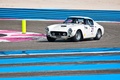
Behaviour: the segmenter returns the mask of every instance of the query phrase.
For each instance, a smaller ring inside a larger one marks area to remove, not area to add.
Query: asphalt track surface
[[[112,53],[106,52],[108,53],[87,53],[59,54],[35,54],[13,55],[9,55],[5,54],[0,56],[0,80],[27,80],[25,79],[34,80],[39,80],[37,79],[44,80],[62,80],[60,79],[67,80],[74,80],[78,79],[87,80],[105,80],[109,79],[110,80],[119,79],[120,73],[120,52]],[[96,41],[94,40],[90,40],[90,39],[79,42],[73,42],[61,40],[57,40],[56,42],[49,42],[45,39],[43,40],[39,40],[20,42],[1,42],[0,45],[0,53],[1,53],[7,50],[35,50],[39,49],[37,50],[60,49],[78,48],[82,48],[103,47],[120,47],[120,37],[119,33],[120,27],[120,23],[100,23],[105,29],[105,33],[101,40]],[[45,27],[48,25],[56,23],[60,23],[61,22],[49,21],[27,21],[27,31],[31,32],[44,33],[45,35]],[[0,21],[0,29],[5,30],[21,30],[21,21],[9,21],[4,20]],[[16,54],[16,52],[12,52],[12,54]]]
[[[66,49],[73,48],[91,48],[98,47],[96,48],[103,47],[120,47],[120,34],[119,36],[120,30],[120,23],[106,23],[100,22],[102,23],[98,23],[105,27],[105,33],[101,39],[102,40],[93,40],[89,39],[79,42],[72,42],[65,40],[58,40],[55,42],[48,42],[45,38],[44,40],[40,40],[40,39],[32,41],[18,42],[15,43],[11,42],[9,43],[5,42],[1,42],[0,45],[0,50],[27,50],[36,49],[34,50],[39,49],[39,50],[42,49],[64,49],[68,48]],[[62,22],[52,21],[27,21],[27,31],[31,32],[44,33],[45,35],[45,27],[52,24],[56,23],[60,23]],[[0,23],[0,29],[3,30],[19,30],[20,32],[21,28],[21,20],[16,21],[14,20],[1,20]]]
[[[47,80],[51,78],[53,79],[51,80],[56,80],[55,76],[56,78],[57,76],[57,80],[60,80],[59,76],[60,77],[64,77],[65,80],[73,80],[73,78],[77,77],[77,79],[81,79],[88,80],[93,79],[91,80],[95,80],[97,79],[94,77],[100,77],[102,78],[96,80],[107,80],[105,78],[113,80],[115,77],[116,79],[119,77],[120,73],[120,53],[118,52],[116,53],[86,53],[62,54],[50,54],[44,55],[46,54],[28,55],[30,54],[22,55],[8,55],[0,56],[0,80],[4,80],[2,79],[9,80],[20,79],[25,80],[26,78],[31,80],[34,79],[40,79]],[[71,78],[68,77],[72,76],[71,77]],[[109,77],[107,76],[110,75]],[[91,77],[90,79],[88,78]],[[117,76],[114,76],[115,75]]]

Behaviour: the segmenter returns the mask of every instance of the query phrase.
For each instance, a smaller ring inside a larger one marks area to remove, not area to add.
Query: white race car
[[[53,42],[57,39],[69,39],[75,42],[79,41],[83,39],[90,38],[94,38],[92,39],[99,40],[101,38],[104,33],[104,29],[103,26],[100,25],[92,19],[88,17],[78,16],[72,16],[68,17],[62,24],[55,24],[48,26],[47,25],[46,32],[47,39],[49,42]]]

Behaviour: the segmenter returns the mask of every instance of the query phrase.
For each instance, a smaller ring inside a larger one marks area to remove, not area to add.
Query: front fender
[[[78,28],[74,28],[72,34],[72,36],[75,36],[76,32],[79,31],[81,32],[83,38],[83,33],[84,33],[82,29]]]

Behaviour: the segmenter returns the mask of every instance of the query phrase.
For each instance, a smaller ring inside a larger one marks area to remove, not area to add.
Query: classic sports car
[[[88,17],[78,16],[72,16],[68,17],[62,24],[55,24],[48,26],[47,25],[46,32],[47,40],[50,42],[54,42],[55,40],[59,38],[62,39],[69,39],[75,42],[82,40],[82,39],[91,38],[95,40],[99,40],[102,36],[104,33],[104,28],[92,19]]]

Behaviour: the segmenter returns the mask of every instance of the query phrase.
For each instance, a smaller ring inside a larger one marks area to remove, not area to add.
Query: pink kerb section
[[[16,38],[6,37],[2,38],[0,38],[0,40],[4,40],[5,42],[5,40],[9,42],[17,42],[28,41],[35,40],[32,38],[19,38],[21,37]]]
[[[42,38],[40,37],[46,37],[46,35],[44,34],[31,32],[27,32],[26,34],[22,34],[22,32],[13,30],[0,30],[0,34],[6,34],[7,36],[0,37],[0,42],[5,42],[3,41],[10,42],[15,42],[28,41],[35,40],[36,37]]]
[[[10,36],[45,36],[45,34],[39,34],[33,33],[31,34],[14,34]]]
[[[0,32],[1,34],[6,33],[11,33],[16,32],[20,32],[20,31],[8,30],[0,30]]]

